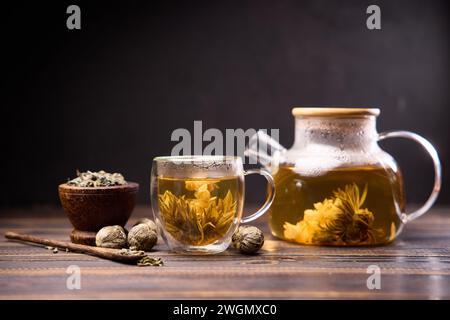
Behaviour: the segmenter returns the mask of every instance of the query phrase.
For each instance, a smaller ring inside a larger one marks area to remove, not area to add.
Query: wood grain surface
[[[56,254],[38,245],[27,245],[5,239],[4,234],[8,230],[54,239],[67,241],[72,230],[65,214],[60,208],[46,207],[38,207],[31,209],[0,210],[0,299],[225,299],[445,299],[450,299],[450,208],[438,208],[406,226],[400,237],[394,244],[382,247],[340,248],[302,246],[277,240],[270,235],[264,218],[257,223],[265,232],[267,242],[258,256],[244,256],[231,249],[216,256],[182,255],[170,253],[161,240],[151,254],[163,258],[165,265],[161,267],[140,267],[126,265],[90,256],[61,251]],[[81,270],[81,290],[68,290],[65,284],[69,275],[65,272],[70,265],[78,265]],[[381,269],[381,290],[368,290],[366,283],[368,276],[367,267],[371,265],[378,265]],[[129,226],[140,217],[152,215],[149,207],[138,207],[129,222]]]

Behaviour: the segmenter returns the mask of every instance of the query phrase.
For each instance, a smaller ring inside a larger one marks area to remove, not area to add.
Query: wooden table
[[[370,248],[338,248],[302,246],[280,241],[270,236],[264,221],[259,223],[266,233],[266,242],[259,256],[243,256],[231,250],[217,256],[188,256],[169,253],[165,245],[160,241],[152,255],[163,257],[164,267],[141,267],[125,265],[79,254],[62,252],[55,254],[40,246],[8,241],[2,236],[8,230],[32,234],[38,236],[66,240],[71,230],[69,222],[61,209],[43,207],[26,210],[1,210],[0,218],[0,299],[194,299],[198,298],[229,299],[240,298],[257,299],[318,299],[450,299],[450,208],[435,209],[424,217],[408,225],[396,243],[390,246]],[[78,265],[81,271],[81,290],[68,290],[66,286],[67,268],[71,265]],[[369,265],[379,265],[381,272],[381,290],[369,290],[366,284],[368,276],[367,269]],[[150,216],[150,208],[141,207],[136,209],[130,223],[143,216]]]

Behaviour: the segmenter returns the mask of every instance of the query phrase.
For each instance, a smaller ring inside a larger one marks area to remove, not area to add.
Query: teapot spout
[[[278,141],[279,137],[278,134],[278,130],[271,130],[271,136],[267,135],[266,130],[259,130],[251,137],[247,146],[243,154],[248,157],[250,164],[255,164],[259,163],[267,169],[272,172],[278,168],[280,161],[281,156],[287,151]]]

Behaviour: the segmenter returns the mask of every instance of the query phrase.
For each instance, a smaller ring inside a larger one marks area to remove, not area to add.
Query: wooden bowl
[[[134,208],[136,200],[136,196],[139,189],[139,185],[133,182],[129,182],[125,185],[106,187],[79,187],[66,184],[60,184],[58,190],[61,203],[71,223],[75,229],[71,236],[72,242],[87,244],[95,244],[95,233],[100,229],[106,226],[115,225],[125,226]]]

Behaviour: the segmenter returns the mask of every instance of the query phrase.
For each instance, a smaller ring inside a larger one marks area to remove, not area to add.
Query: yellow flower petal
[[[366,185],[361,195],[357,184],[345,185],[344,190],[340,189],[333,192],[333,198],[326,198],[321,202],[314,203],[314,209],[305,209],[303,219],[294,225],[289,223],[284,223],[284,235],[286,239],[308,244],[315,242],[331,244],[342,240],[342,235],[345,235],[344,240],[350,243],[358,243],[358,241],[367,241],[366,239],[370,237],[371,227],[374,218],[373,213],[366,208],[361,208],[366,199],[368,189]],[[348,230],[351,230],[356,222],[366,230],[366,234],[362,233],[349,233]],[[356,235],[356,239],[350,238]]]

